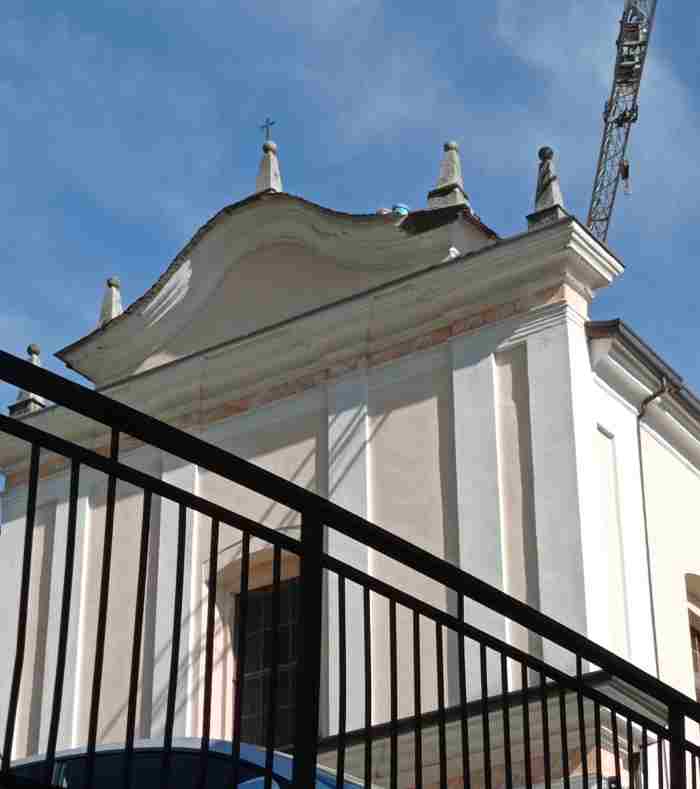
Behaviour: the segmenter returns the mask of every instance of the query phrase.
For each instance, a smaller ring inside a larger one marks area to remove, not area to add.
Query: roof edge
[[[637,334],[620,318],[604,321],[587,321],[585,328],[587,337],[591,340],[600,339],[617,339],[632,356],[643,365],[652,376],[656,378],[661,386],[664,381],[671,385],[668,391],[668,396],[689,414],[688,415],[700,425],[700,399],[685,383],[683,377],[666,362]]]

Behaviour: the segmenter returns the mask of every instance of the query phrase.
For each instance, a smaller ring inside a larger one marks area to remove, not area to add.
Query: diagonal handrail
[[[568,627],[459,568],[326,499],[248,461],[140,411],[0,350],[0,379],[121,432],[163,451],[172,454],[289,507],[371,548],[396,559],[406,566],[487,607],[621,679],[645,693],[650,693],[676,711],[700,723],[700,705],[681,692]]]

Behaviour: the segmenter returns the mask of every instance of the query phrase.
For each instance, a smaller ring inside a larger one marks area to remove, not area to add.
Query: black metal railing
[[[686,719],[700,723],[700,706],[678,691],[560,623],[452,565],[327,500],[196,437],[0,351],[0,380],[41,396],[62,408],[105,426],[111,442],[107,456],[39,428],[35,418],[20,420],[0,415],[0,440],[25,442],[29,461],[16,645],[8,699],[0,699],[6,718],[0,779],[7,784],[27,779],[44,786],[66,779],[65,758],[57,751],[67,664],[67,637],[76,602],[72,598],[81,471],[88,468],[106,475],[107,486],[93,659],[84,755],[67,786],[140,786],[142,752],[136,741],[149,566],[151,515],[155,498],[177,504],[175,580],[163,736],[155,773],[161,786],[229,786],[259,774],[269,789],[274,781],[305,787],[314,785],[320,765],[335,772],[338,785],[442,787],[452,784],[488,789],[582,784],[600,789],[613,783],[638,789],[696,789],[700,749],[686,738]],[[48,734],[39,759],[23,766],[17,759],[15,738],[26,654],[34,536],[42,459],[50,454],[65,460],[68,509],[65,558]],[[141,490],[142,506],[124,740],[117,779],[98,736],[104,676],[118,482]],[[199,749],[184,756],[174,737],[179,678],[186,556],[190,511],[210,526],[201,716],[196,727]],[[300,538],[265,525],[120,461],[120,440],[124,435],[246,488],[300,514]],[[247,620],[254,538],[270,548],[272,559],[272,636],[263,755],[255,764],[242,737]],[[239,600],[230,748],[222,750],[212,739],[215,616],[220,534],[229,529],[240,539]],[[299,618],[293,766],[287,778],[281,775],[275,748],[279,687],[279,598],[282,564],[287,555],[298,559]],[[338,533],[400,566],[408,583],[388,583],[326,550],[330,533]],[[491,610],[538,639],[540,654],[527,652],[468,622],[474,603]],[[441,595],[415,594],[417,578]],[[361,657],[349,666],[349,647],[360,645]],[[334,666],[329,666],[328,640],[337,645]],[[322,702],[327,708],[325,731],[320,731]],[[331,699],[329,671],[337,677]]]

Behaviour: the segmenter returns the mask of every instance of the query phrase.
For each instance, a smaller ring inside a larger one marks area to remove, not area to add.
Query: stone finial
[[[110,277],[106,282],[106,286],[101,306],[98,324],[99,329],[100,328],[115,318],[123,312],[120,289],[120,280],[116,277]]]
[[[46,403],[43,398],[25,390],[20,390],[15,403],[9,406],[9,414],[13,417],[22,417],[38,411],[45,407]],[[41,351],[38,345],[34,344],[30,344],[27,349],[28,361],[37,366],[42,366],[40,356]]]
[[[460,205],[470,208],[469,199],[464,189],[458,143],[450,140],[443,145],[444,154],[441,162],[439,178],[436,187],[428,193],[428,207],[432,209]]]
[[[283,191],[279,162],[277,155],[277,145],[271,140],[267,140],[262,144],[263,156],[261,160],[256,182],[256,193],[268,190],[279,192]]]
[[[539,167],[535,198],[535,211],[527,217],[529,228],[556,221],[567,216],[564,206],[564,202],[554,162],[554,151],[549,146],[543,146],[538,153],[540,162]]]

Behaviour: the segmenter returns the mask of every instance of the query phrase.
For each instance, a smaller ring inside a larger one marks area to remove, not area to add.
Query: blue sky
[[[56,4],[4,0],[0,21],[0,163],[0,206],[4,219],[4,251],[0,272],[0,347],[21,355],[29,341],[40,342],[47,367],[66,372],[52,352],[94,328],[105,278],[120,275],[125,303],[134,300],[153,282],[196,229],[224,205],[252,193],[262,140],[258,125],[269,113],[275,120],[285,190],[338,210],[365,213],[399,201],[420,208],[437,176],[442,142],[452,137],[460,142],[466,188],[476,212],[502,236],[522,231],[532,204],[538,148],[547,143],[556,149],[567,207],[585,219],[601,133],[601,111],[609,90],[621,0],[492,0],[484,3],[359,0],[311,0],[258,2],[155,0],[148,4],[128,0]],[[696,53],[699,18],[690,0],[661,0],[631,150],[633,196],[619,198],[609,241],[628,266],[622,279],[593,302],[593,318],[622,317],[685,377],[690,387],[700,392],[700,361],[698,357],[700,228],[697,220],[699,99]],[[14,391],[0,384],[0,405],[14,397]]]

